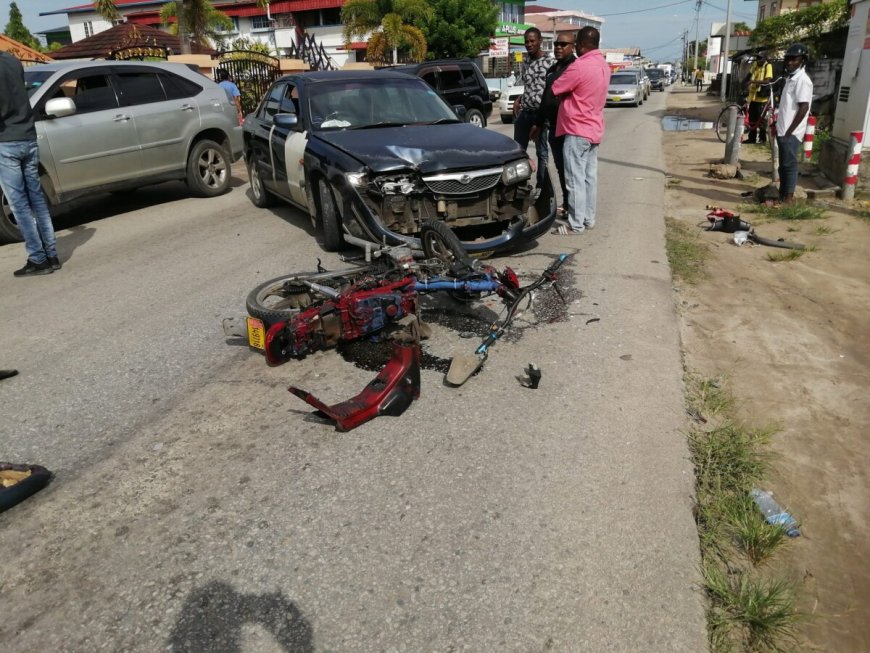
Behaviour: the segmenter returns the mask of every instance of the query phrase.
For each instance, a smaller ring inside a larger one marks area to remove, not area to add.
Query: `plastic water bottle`
[[[782,527],[786,532],[789,537],[798,537],[800,533],[797,523],[793,517],[776,502],[771,493],[763,490],[753,489],[750,494],[769,524]]]

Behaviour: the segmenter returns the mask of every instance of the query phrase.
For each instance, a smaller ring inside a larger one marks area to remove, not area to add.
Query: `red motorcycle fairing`
[[[419,398],[420,390],[420,378],[421,350],[418,342],[411,345],[394,344],[391,360],[359,394],[349,400],[330,406],[328,406],[306,391],[290,385],[288,390],[315,408],[318,416],[331,420],[339,431],[348,431],[380,415],[398,416],[402,414],[414,400]]]

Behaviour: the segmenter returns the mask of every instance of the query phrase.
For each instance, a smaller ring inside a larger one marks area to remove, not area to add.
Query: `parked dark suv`
[[[483,75],[476,65],[469,59],[443,59],[408,65],[394,66],[389,69],[416,75],[421,78],[437,91],[452,106],[460,105],[465,107],[465,121],[484,128],[493,109],[489,88]]]

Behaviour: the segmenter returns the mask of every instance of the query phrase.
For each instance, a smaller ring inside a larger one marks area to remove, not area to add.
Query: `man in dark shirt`
[[[559,213],[564,215],[568,202],[564,171],[564,158],[563,153],[564,135],[556,137],[556,123],[560,99],[552,94],[552,84],[567,68],[576,58],[574,44],[575,32],[565,31],[557,33],[554,45],[554,54],[557,61],[548,70],[546,74],[546,80],[540,106],[536,114],[529,140],[535,140],[541,130],[547,129],[549,144],[557,170],[562,191],[563,203]]]
[[[528,61],[526,69],[519,82],[525,87],[522,96],[515,101],[513,109],[514,119],[514,139],[525,151],[528,147],[535,114],[539,108],[545,84],[545,78],[547,71],[553,63],[553,58],[542,50],[542,34],[536,26],[526,29],[524,36],[525,45],[528,55]],[[547,131],[543,130],[534,141],[537,154],[537,193],[542,189],[548,157]]]
[[[25,87],[23,66],[16,58],[5,52],[0,52],[0,87],[3,91],[0,95],[0,186],[9,203],[25,242],[27,261],[24,267],[14,272],[15,277],[48,274],[61,268],[56,248],[56,239],[48,206],[40,184],[38,150],[33,114]]]

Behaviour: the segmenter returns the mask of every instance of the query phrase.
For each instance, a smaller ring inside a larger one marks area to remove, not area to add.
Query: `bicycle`
[[[738,107],[738,117],[743,119],[743,131],[740,143],[745,143],[748,137],[749,132],[765,126],[769,134],[773,134],[776,120],[776,109],[774,95],[772,87],[781,80],[781,77],[766,84],[758,84],[761,86],[770,88],[770,92],[758,120],[752,123],[749,118],[749,105],[748,98],[744,95],[740,103],[730,103],[723,108],[718,117],[715,126],[717,138],[724,144],[727,140],[729,121],[729,112],[732,107]]]

